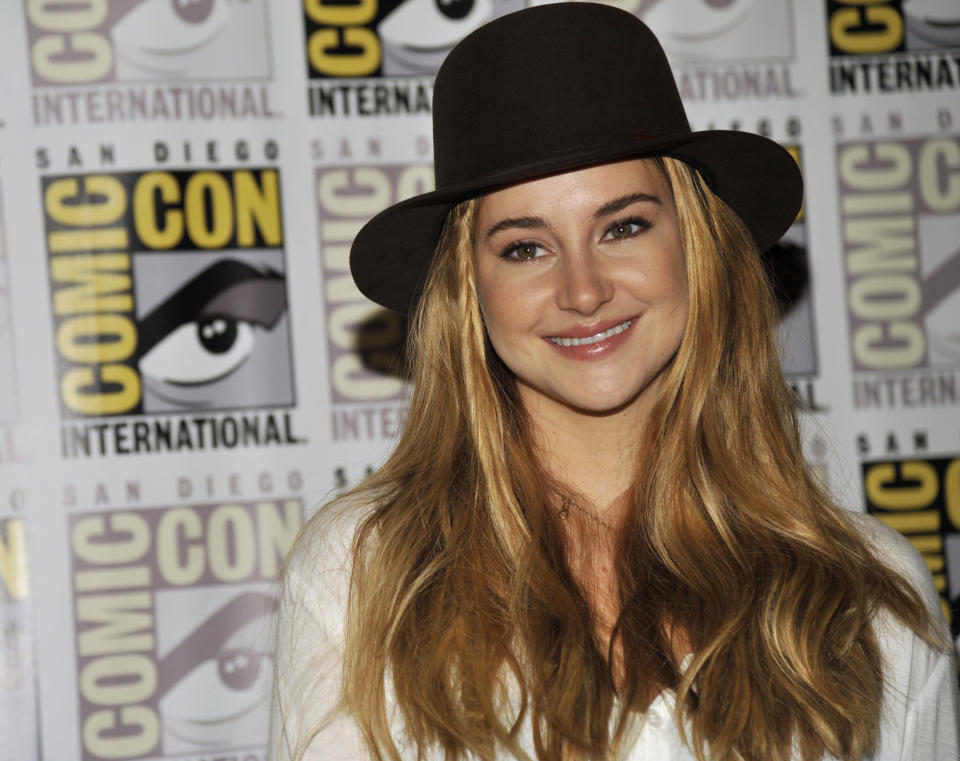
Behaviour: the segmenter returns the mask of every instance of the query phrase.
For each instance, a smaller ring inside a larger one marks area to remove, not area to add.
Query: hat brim
[[[797,217],[802,199],[802,181],[798,166],[788,152],[770,139],[749,133],[714,129],[658,141],[640,137],[614,144],[581,147],[526,164],[511,167],[510,171],[427,193],[399,202],[376,215],[360,230],[351,247],[350,260],[351,273],[360,291],[374,302],[404,315],[412,310],[418,299],[447,214],[456,203],[517,183],[613,161],[660,155],[675,157],[698,169],[712,190],[734,210],[748,228],[760,252],[773,246]]]

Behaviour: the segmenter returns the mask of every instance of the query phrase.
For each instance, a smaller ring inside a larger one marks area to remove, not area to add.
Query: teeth
[[[633,320],[631,319],[622,323],[607,330],[585,338],[551,337],[548,339],[557,345],[564,346],[578,346],[594,344],[623,332],[631,326]]]

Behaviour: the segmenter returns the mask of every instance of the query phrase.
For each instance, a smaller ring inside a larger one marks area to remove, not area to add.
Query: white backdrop
[[[449,46],[487,19],[526,6],[524,0],[355,0],[341,4],[255,0],[5,0],[0,6],[0,644],[0,761],[98,759],[260,760],[265,754],[272,579],[297,528],[314,507],[379,462],[403,418],[404,382],[391,373],[403,322],[361,298],[346,270],[349,242],[361,224],[385,205],[431,188],[430,100],[433,73]],[[781,328],[784,366],[803,401],[808,457],[845,506],[874,513],[908,535],[925,556],[958,633],[960,582],[960,11],[955,0],[624,0],[618,4],[648,20],[669,51],[694,129],[731,128],[764,133],[792,149],[806,177],[806,208],[781,245],[790,305]]]

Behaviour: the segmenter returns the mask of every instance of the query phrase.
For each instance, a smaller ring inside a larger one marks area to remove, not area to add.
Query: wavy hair
[[[666,157],[653,160],[667,178],[675,199],[689,282],[689,314],[682,342],[665,375],[647,427],[627,514],[614,539],[620,612],[606,652],[598,640],[595,614],[569,566],[565,539],[556,519],[557,496],[566,488],[543,470],[513,378],[486,340],[475,282],[474,247],[479,201],[466,201],[451,211],[409,332],[413,388],[406,425],[395,450],[381,469],[354,491],[351,498],[369,506],[355,539],[341,704],[355,719],[375,760],[402,758],[395,721],[419,759],[432,747],[449,760],[510,754],[527,759],[518,737],[521,724],[529,717],[536,759],[607,758],[626,742],[632,720],[663,690],[674,690],[678,723],[699,761],[786,761],[795,750],[804,761],[819,759],[826,752],[846,761],[859,759],[876,745],[883,692],[881,654],[871,624],[883,608],[937,647],[943,646],[927,608],[909,582],[879,561],[822,491],[804,463],[792,395],[781,374],[773,333],[775,308],[756,248],[740,220],[686,164]],[[673,644],[676,630],[688,639],[693,655],[681,665]],[[623,677],[611,673],[613,648],[622,653]]]

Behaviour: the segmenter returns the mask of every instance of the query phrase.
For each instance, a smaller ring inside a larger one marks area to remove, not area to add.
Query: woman
[[[647,28],[631,15],[607,7],[580,3],[541,6],[504,17],[471,34],[452,51],[437,77],[433,99],[437,190],[389,208],[366,226],[354,242],[351,264],[359,288],[383,306],[410,313],[413,391],[407,425],[392,456],[372,478],[312,519],[292,553],[284,584],[277,653],[273,748],[278,758],[763,759],[946,759],[958,752],[954,668],[929,575],[906,541],[864,516],[847,515],[830,504],[804,466],[791,401],[772,342],[773,309],[757,250],[769,248],[795,218],[801,201],[799,173],[787,153],[765,138],[730,132],[691,133],[665,57]]]

